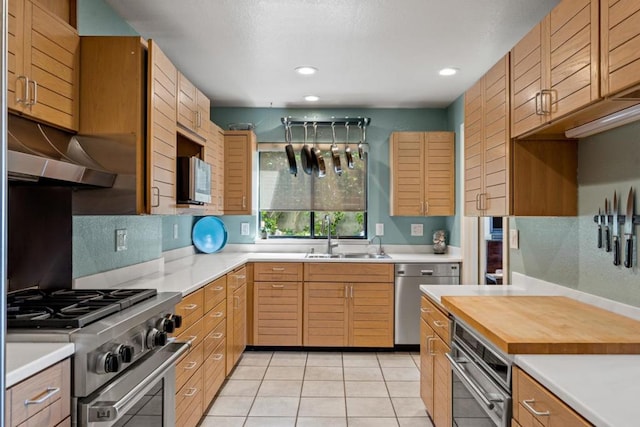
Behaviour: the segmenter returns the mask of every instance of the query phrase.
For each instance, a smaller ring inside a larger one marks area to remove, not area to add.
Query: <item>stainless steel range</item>
[[[71,342],[76,346],[72,362],[72,424],[78,426],[173,425],[175,420],[175,372],[174,363],[188,348],[189,344],[175,342],[167,336],[181,326],[181,318],[173,314],[174,306],[181,300],[181,293],[157,293],[154,289],[110,290],[72,290],[46,291],[35,289],[26,289],[7,295],[8,327],[7,341],[38,342]]]

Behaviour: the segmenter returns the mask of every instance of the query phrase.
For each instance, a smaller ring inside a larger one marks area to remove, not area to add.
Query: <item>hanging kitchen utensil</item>
[[[317,123],[313,124],[314,131],[313,154],[313,158],[315,163],[315,167],[316,173],[318,178],[323,178],[326,174],[326,168],[323,156],[321,150],[316,146],[317,140]]]
[[[360,141],[358,145],[358,155],[361,160],[365,159],[364,158],[364,147],[363,145],[365,141],[366,135],[366,129],[361,125],[363,124],[359,123],[358,126],[360,129],[360,133],[361,133],[360,137]]]
[[[304,128],[304,144],[301,150],[300,156],[303,170],[306,174],[311,175],[313,171],[313,167],[314,165],[313,160],[313,155],[310,148],[307,144],[307,123],[305,122],[303,126]]]
[[[331,126],[332,130],[332,138],[331,153],[334,170],[336,174],[340,176],[342,173],[342,169],[340,159],[339,150],[336,144],[335,131],[335,125],[333,122]]]
[[[627,205],[625,221],[624,225],[625,245],[625,253],[624,266],[627,268],[631,268],[633,264],[632,258],[633,252],[633,237],[634,227],[633,223],[634,215],[634,191],[632,186],[629,193],[627,201]]]
[[[350,169],[354,169],[354,165],[352,151],[349,142],[349,124],[345,122],[346,132],[346,143],[345,154],[347,162],[347,167]]]
[[[289,173],[297,177],[297,170],[298,172],[294,149],[291,142],[291,130],[289,126],[285,126],[285,141],[288,142],[284,149],[286,153],[289,166]]]

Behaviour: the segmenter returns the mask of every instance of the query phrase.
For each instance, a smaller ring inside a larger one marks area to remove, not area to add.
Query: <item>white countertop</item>
[[[41,371],[70,356],[74,353],[74,345],[70,343],[6,343],[6,387],[8,388]]]
[[[640,355],[517,355],[514,362],[539,382],[590,422],[599,427],[637,426],[640,419],[640,406],[637,401],[640,394]]]

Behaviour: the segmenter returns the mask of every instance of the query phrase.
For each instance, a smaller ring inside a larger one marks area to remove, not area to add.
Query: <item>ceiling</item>
[[[476,81],[525,34],[551,10],[558,0],[182,0],[106,0],[142,37],[154,39],[182,72],[211,99],[213,106],[260,107],[336,107],[407,108],[447,106]],[[294,67],[311,64],[319,70],[314,76],[303,76],[296,73]],[[439,76],[438,71],[445,67],[457,67],[460,72],[450,77]],[[316,95],[321,99],[314,103],[304,102],[304,95]]]

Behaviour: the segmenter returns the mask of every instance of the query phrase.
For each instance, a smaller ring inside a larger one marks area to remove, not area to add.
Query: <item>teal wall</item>
[[[139,35],[136,31],[118,15],[115,12],[109,5],[102,0],[77,0],[78,29],[79,35]]]
[[[249,122],[254,124],[258,142],[283,142],[284,136],[281,118],[287,116],[298,118],[357,117],[371,117],[371,124],[367,131],[367,140],[369,148],[368,229],[371,236],[376,223],[383,223],[385,228],[383,242],[389,244],[431,244],[433,231],[447,227],[446,217],[389,217],[389,136],[394,131],[437,131],[450,129],[447,110],[443,109],[318,109],[246,108],[212,108],[211,119],[221,127],[227,128],[230,123]],[[229,243],[245,243],[254,242],[257,220],[255,216],[223,216],[223,220],[229,229]],[[412,224],[423,224],[424,236],[418,237],[410,237],[410,225]],[[251,236],[239,236],[241,222],[249,222],[251,227]]]
[[[592,218],[604,204],[605,196],[611,201],[615,190],[622,197],[621,210],[626,209],[626,199],[630,186],[640,190],[640,121],[629,125],[580,140],[578,147],[578,216],[569,218],[515,218],[515,225],[520,234],[520,249],[510,250],[511,270],[577,289],[586,292],[640,307],[640,269],[636,266],[631,269],[612,265],[612,254],[596,247],[597,227]],[[637,238],[634,262],[638,263]]]
[[[456,185],[455,194],[455,215],[446,218],[446,229],[449,230],[449,244],[460,247],[461,241],[460,234],[462,210],[462,206],[460,202],[461,183],[463,182],[463,171],[461,167],[463,155],[463,145],[462,136],[460,133],[460,127],[464,122],[464,93],[454,101],[447,109],[448,129],[455,132],[455,153],[456,177],[455,181]]]

